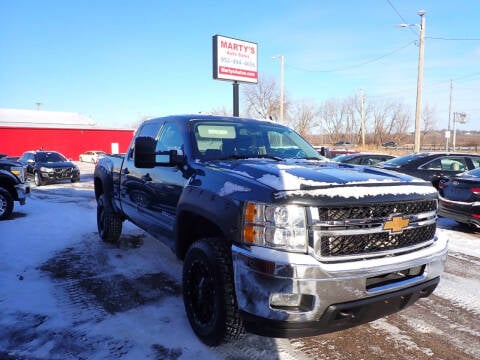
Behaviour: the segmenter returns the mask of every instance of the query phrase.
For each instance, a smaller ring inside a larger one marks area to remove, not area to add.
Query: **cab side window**
[[[160,127],[161,124],[145,124],[145,125],[141,127],[136,135],[136,137],[150,137],[156,139],[159,131]],[[131,159],[133,158],[134,144],[132,143],[130,150],[129,148],[128,158]]]
[[[183,150],[184,143],[183,140],[182,135],[178,126],[176,123],[165,123],[161,130],[158,140],[156,150],[159,152],[174,150],[181,151]]]
[[[176,150],[179,155],[183,154],[184,147],[184,143],[182,135],[178,124],[174,123],[165,123],[161,129],[157,143],[156,150],[157,154],[156,157],[156,161],[160,163],[164,162],[168,162],[170,150]]]

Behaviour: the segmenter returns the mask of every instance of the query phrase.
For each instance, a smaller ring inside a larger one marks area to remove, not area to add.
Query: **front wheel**
[[[3,220],[9,218],[13,210],[14,202],[12,197],[10,193],[5,189],[0,187],[0,220]]]
[[[114,212],[111,206],[106,198],[105,194],[101,194],[97,201],[97,226],[99,235],[101,239],[105,242],[117,244],[120,237],[122,229],[122,218],[118,214]]]
[[[44,183],[43,178],[42,180],[41,176],[39,172],[35,172],[34,177],[34,181],[36,186],[42,186]]]
[[[183,268],[183,298],[186,313],[192,328],[201,341],[210,346],[215,346],[221,343],[238,338],[244,333],[244,326],[238,310],[233,281],[231,256],[223,240],[219,238],[200,239],[191,246],[186,255]]]

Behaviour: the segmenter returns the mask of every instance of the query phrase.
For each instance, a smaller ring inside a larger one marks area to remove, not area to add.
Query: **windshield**
[[[337,162],[341,162],[349,159],[353,157],[351,154],[341,154],[343,155],[338,155],[332,158],[331,160]]]
[[[64,157],[64,156],[59,153],[53,152],[41,152],[36,154],[36,161],[39,162],[47,163],[52,162],[63,162],[68,160]]]
[[[382,165],[387,165],[400,167],[405,165],[411,162],[416,160],[421,157],[425,157],[429,155],[427,154],[408,154],[410,155],[406,155],[394,158],[391,159],[383,162]]]
[[[279,160],[292,158],[297,159],[305,159],[326,160],[312,146],[295,132],[289,128],[271,123],[247,122],[213,122],[200,121],[195,123],[194,127],[196,154],[200,159],[205,160],[237,159],[244,158],[270,158]]]

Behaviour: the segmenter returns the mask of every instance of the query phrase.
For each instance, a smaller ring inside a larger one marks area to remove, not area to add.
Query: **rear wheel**
[[[183,296],[186,313],[192,328],[201,341],[210,346],[214,346],[240,337],[244,331],[243,323],[238,310],[233,281],[231,256],[223,240],[218,238],[197,240],[189,249],[186,255],[183,268]]]
[[[101,194],[97,201],[97,226],[99,235],[102,240],[109,243],[118,243],[121,234],[122,228],[122,217],[116,214],[113,210],[111,206],[106,198],[105,194]]]
[[[0,187],[0,220],[3,220],[9,218],[13,210],[14,202],[12,197],[10,193],[5,189]]]
[[[39,173],[40,172],[35,172],[34,177],[34,181],[36,185],[36,186],[40,186],[44,185],[44,182]]]

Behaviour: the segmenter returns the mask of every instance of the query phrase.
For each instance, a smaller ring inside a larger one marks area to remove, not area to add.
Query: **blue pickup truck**
[[[430,183],[410,176],[379,169],[331,162],[324,158],[292,129],[270,121],[203,115],[181,115],[146,120],[138,129],[126,154],[102,158],[96,166],[94,176],[98,229],[101,240],[115,244],[121,236],[122,222],[128,220],[168,245],[183,262],[183,297],[186,314],[194,332],[205,344],[213,346],[239,337],[245,330],[265,336],[284,337],[308,336],[336,331],[374,320],[402,309],[431,294],[437,286],[447,258],[447,240],[436,236],[437,193]]]

